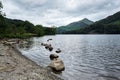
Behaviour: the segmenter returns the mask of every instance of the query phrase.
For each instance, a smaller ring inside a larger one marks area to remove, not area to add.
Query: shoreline
[[[22,54],[16,47],[15,45],[3,45],[0,41],[0,80],[64,80],[62,79],[58,76],[51,73],[51,71],[46,68],[42,67],[31,60],[25,56],[23,55]]]

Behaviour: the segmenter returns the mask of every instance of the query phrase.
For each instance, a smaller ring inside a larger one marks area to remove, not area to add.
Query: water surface
[[[37,63],[37,64],[41,65],[45,67],[50,63],[49,56],[51,53],[55,53],[55,51],[58,47],[59,48],[63,51],[59,54],[58,54],[63,61],[64,61],[65,67],[66,68],[64,72],[63,72],[61,76],[66,80],[120,80],[120,35],[57,35],[55,36],[51,36],[37,37],[31,38],[29,42],[25,45],[27,45],[27,48],[20,48],[20,50],[22,53],[22,54],[26,56]],[[51,43],[54,49],[52,52],[50,52],[43,47],[42,45],[41,47],[41,42],[46,43]],[[54,39],[53,40],[49,42],[46,40],[50,38]]]

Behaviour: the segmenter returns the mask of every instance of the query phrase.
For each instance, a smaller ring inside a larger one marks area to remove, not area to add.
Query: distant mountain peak
[[[65,26],[75,25],[76,23],[79,24],[83,23],[89,25],[93,24],[94,22],[86,18],[83,19],[79,21],[73,22]]]
[[[77,30],[82,29],[80,28],[86,27],[94,23],[94,22],[89,20],[86,18],[83,19],[79,21],[73,22],[65,26],[62,26],[57,29],[58,33],[60,32],[60,33],[68,31]]]
[[[65,26],[60,26],[62,27],[57,28],[57,33],[68,34],[88,34],[86,33],[91,34],[120,34],[120,11],[116,13],[105,18],[95,22],[90,21],[89,19],[85,18],[79,21],[73,22]]]
[[[85,18],[83,19],[82,20],[82,21],[86,20],[90,20],[86,18]]]
[[[94,23],[94,22],[86,18],[85,18],[80,21],[86,24],[89,25],[90,25]]]

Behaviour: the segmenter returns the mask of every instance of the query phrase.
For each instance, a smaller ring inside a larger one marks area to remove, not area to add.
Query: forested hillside
[[[105,19],[100,20],[89,26],[76,30],[70,31],[66,31],[65,34],[120,34],[120,12],[118,12],[114,14],[105,18]]]
[[[0,38],[5,38],[3,37],[12,38],[23,38],[33,36],[37,36],[50,35],[54,35],[56,32],[55,27],[50,28],[48,27],[44,27],[41,25],[35,25],[28,21],[24,21],[15,19],[10,19],[6,18],[2,12],[2,8],[3,8],[1,1],[0,3]]]
[[[78,30],[82,28],[86,27],[94,23],[86,18],[85,18],[81,20],[76,22],[73,22],[65,26],[61,26],[57,28],[57,33],[59,34],[63,34],[64,33],[73,31]]]

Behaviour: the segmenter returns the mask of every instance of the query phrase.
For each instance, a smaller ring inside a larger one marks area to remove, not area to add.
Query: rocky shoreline
[[[1,40],[0,43],[0,80],[64,80],[60,78],[60,77],[53,74],[52,74],[50,70],[46,68],[44,68],[38,65],[34,62],[30,60],[24,56],[18,51],[14,45],[5,45],[1,43]]]

